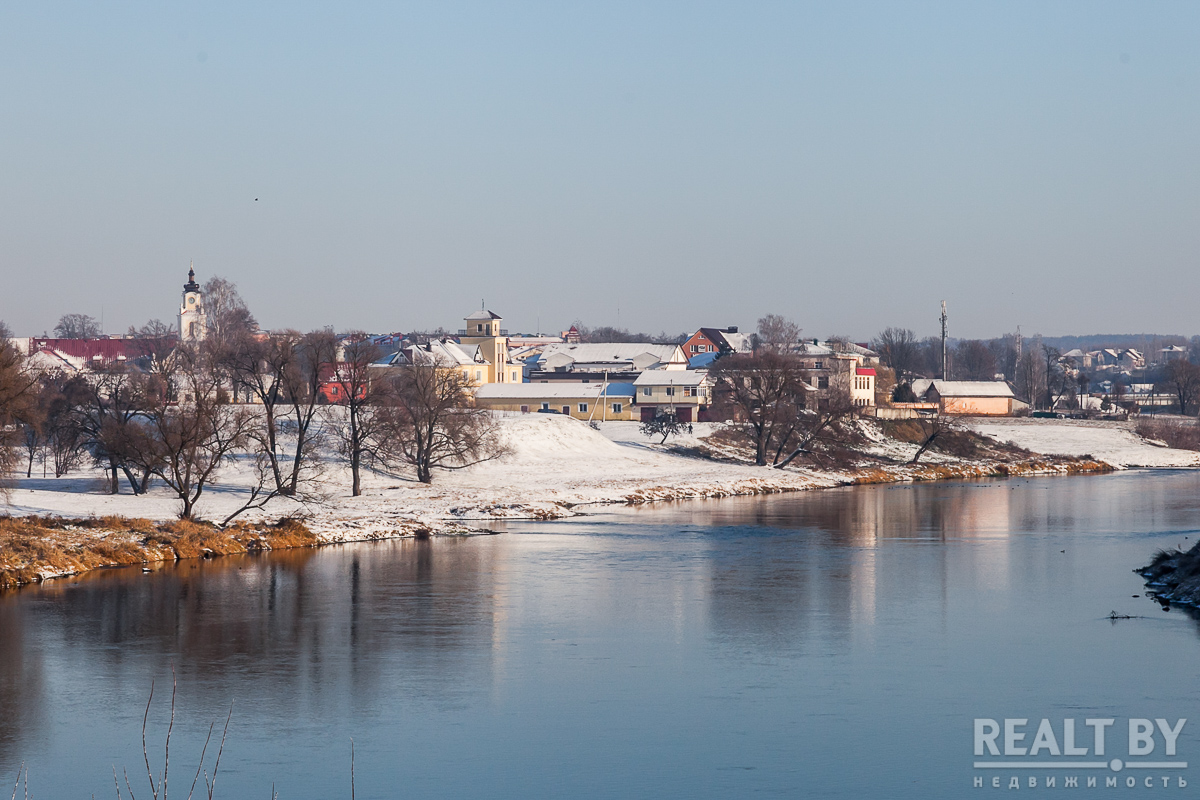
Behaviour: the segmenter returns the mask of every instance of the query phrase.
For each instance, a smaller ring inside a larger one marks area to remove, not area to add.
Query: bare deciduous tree
[[[434,469],[453,470],[494,459],[504,454],[497,427],[489,411],[473,407],[472,381],[457,366],[430,361],[425,363],[411,363],[395,370],[389,378],[385,399],[378,412],[377,452],[387,461],[404,463],[415,468],[417,479],[423,483],[431,483]]]
[[[879,353],[881,360],[895,371],[897,383],[906,383],[917,371],[919,362],[918,341],[914,332],[909,329],[889,327],[882,331],[872,344],[872,348]]]
[[[917,464],[922,455],[941,437],[953,428],[948,418],[940,414],[935,414],[930,416],[923,416],[917,421],[923,432],[923,438],[919,444],[918,449],[909,463],[913,465]]]
[[[174,394],[180,398],[178,403],[169,401],[167,392],[158,393],[154,403],[140,413],[138,426],[128,428],[126,444],[130,459],[136,459],[143,468],[157,476],[176,494],[181,504],[179,516],[184,519],[195,519],[196,505],[205,490],[219,471],[245,443],[253,420],[252,412],[227,402],[220,372],[203,351],[191,346],[181,346],[177,352],[172,379],[175,383]]]
[[[372,384],[372,363],[380,357],[380,350],[362,331],[344,335],[338,347],[340,355],[332,366],[329,381],[336,390],[336,407],[330,409],[328,420],[337,440],[339,452],[351,467],[352,496],[361,496],[361,470],[364,463],[373,457],[374,451],[378,404],[374,393],[378,388]]]
[[[20,459],[18,452],[19,425],[29,419],[34,411],[35,381],[23,370],[23,356],[11,342],[11,337],[7,326],[0,322],[0,493],[4,490],[6,479],[16,467]]]
[[[855,407],[848,391],[831,392],[816,409],[799,408],[796,417],[791,423],[791,430],[786,438],[780,436],[781,442],[776,452],[774,466],[782,470],[801,454],[809,454],[814,443],[837,428],[838,424],[854,414]],[[780,457],[789,447],[792,451],[780,461]]]
[[[780,315],[774,314],[768,314],[758,320],[758,329],[755,335],[755,349],[763,349],[778,353],[789,353],[794,351],[800,339],[801,329],[795,323]]]
[[[257,322],[238,292],[236,284],[221,277],[215,276],[205,282],[202,288],[206,318],[206,339],[220,343],[240,331],[257,331]]]
[[[94,318],[86,314],[70,313],[62,316],[54,329],[55,335],[60,338],[69,339],[77,339],[96,338],[103,335],[100,325]]]
[[[713,379],[716,413],[732,419],[745,436],[749,446],[754,449],[756,465],[766,465],[769,452],[780,449],[780,442],[791,435],[800,410],[804,408],[807,386],[801,362],[794,356],[761,347],[755,354],[732,354],[717,361],[710,373]]]
[[[1173,360],[1167,366],[1165,372],[1165,378],[1162,384],[1165,390],[1175,394],[1179,405],[1181,414],[1188,414],[1200,404],[1200,367],[1185,360]]]
[[[266,337],[253,336],[246,332],[231,335],[218,351],[221,362],[235,384],[244,387],[262,409],[251,436],[265,460],[274,484],[274,495],[295,496],[304,477],[314,477],[319,462],[320,424],[316,424],[322,372],[335,362],[337,342],[331,331],[320,330],[303,335],[295,331],[286,331]]]

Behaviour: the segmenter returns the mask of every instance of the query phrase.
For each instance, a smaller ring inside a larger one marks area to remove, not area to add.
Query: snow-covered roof
[[[944,397],[1014,397],[1011,387],[1005,381],[952,381],[923,379],[913,380],[912,389],[916,397],[924,397],[930,388],[935,388],[939,396]]]
[[[590,383],[555,382],[551,383],[528,383],[486,384],[479,387],[474,394],[478,399],[507,399],[520,400],[594,398],[602,396],[632,398],[635,394],[635,386],[629,383]]]
[[[1077,348],[1062,354],[1062,358],[1085,358],[1085,353]]]
[[[489,310],[479,310],[471,314],[464,318],[466,320],[498,320],[502,318]]]
[[[698,386],[706,382],[708,378],[708,372],[699,370],[678,370],[655,369],[643,371],[634,381],[635,386]]]
[[[542,350],[539,367],[545,369],[571,365],[586,365],[602,368],[646,369],[660,363],[685,363],[686,359],[679,345],[659,345],[643,343],[564,343],[548,345]]]

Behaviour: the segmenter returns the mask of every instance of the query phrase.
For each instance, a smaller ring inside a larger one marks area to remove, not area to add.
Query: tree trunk
[[[352,484],[352,496],[357,497],[361,495],[360,476],[360,454],[357,448],[352,451],[351,458]]]
[[[110,467],[109,471],[110,479],[110,494],[115,495],[119,494],[119,479],[118,468],[115,459],[110,458]]]

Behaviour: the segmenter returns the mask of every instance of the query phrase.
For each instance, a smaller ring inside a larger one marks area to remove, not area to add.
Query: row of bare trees
[[[339,459],[349,466],[351,494],[361,495],[364,470],[413,471],[418,482],[430,483],[438,469],[459,469],[504,453],[490,413],[472,407],[469,378],[456,367],[427,359],[379,368],[379,351],[365,335],[335,336],[331,331],[259,333],[232,285],[223,299],[224,321],[201,344],[175,343],[169,355],[136,369],[123,362],[69,377],[54,374],[35,376],[23,369],[21,356],[0,328],[0,475],[7,476],[21,465],[28,476],[39,453],[59,477],[89,461],[106,470],[108,492],[119,493],[124,483],[136,495],[145,494],[156,481],[178,497],[181,517],[194,519],[198,502],[222,470],[237,461],[242,468],[242,505],[223,521],[282,496],[306,504],[327,498],[326,466]]]

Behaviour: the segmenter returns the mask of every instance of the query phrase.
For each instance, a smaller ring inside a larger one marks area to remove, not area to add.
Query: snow
[[[468,527],[469,521],[498,518],[541,518],[573,516],[580,506],[624,501],[774,492],[837,485],[842,476],[723,463],[676,454],[656,446],[638,432],[637,422],[599,423],[601,431],[563,415],[534,415],[497,418],[510,453],[499,459],[456,471],[436,471],[432,486],[418,483],[408,476],[364,472],[362,497],[349,497],[350,472],[339,464],[331,466],[325,476],[331,494],[324,502],[306,507],[309,528],[328,541],[381,537],[418,527],[442,530]],[[180,504],[160,485],[144,496],[103,494],[99,471],[80,477],[18,479],[4,512],[72,517],[114,515],[164,520],[174,518]],[[247,466],[237,465],[227,469],[201,499],[197,510],[204,518],[219,520],[241,504],[251,473]],[[272,519],[297,510],[295,502],[278,498],[263,512],[249,512],[244,519]],[[670,446],[693,444],[712,427],[698,423],[693,434],[670,440]]]
[[[964,421],[973,430],[1001,441],[1011,441],[1019,446],[1040,454],[1077,456],[1090,455],[1115,467],[1125,468],[1144,467],[1170,468],[1200,466],[1200,452],[1167,448],[1139,437],[1133,430],[1135,422],[1079,420],[995,418],[972,418]]]
[[[422,528],[446,532],[471,530],[479,521],[500,518],[557,518],[583,513],[596,504],[779,492],[844,485],[853,475],[804,469],[782,470],[691,456],[686,452],[716,427],[709,423],[694,423],[692,433],[672,438],[664,448],[641,434],[637,422],[600,422],[597,429],[566,416],[533,414],[497,418],[509,452],[501,458],[456,471],[436,471],[433,485],[420,485],[407,473],[398,475],[364,472],[362,497],[349,497],[349,470],[339,464],[330,465],[324,477],[328,496],[299,510],[295,501],[278,499],[262,512],[249,512],[245,520],[272,519],[300,510],[306,512],[308,526],[326,542],[381,538]],[[1200,454],[1157,447],[1133,435],[1128,424],[1048,420],[974,419],[966,423],[984,434],[1045,454],[1091,455],[1116,466],[1200,466]],[[160,484],[142,497],[132,496],[124,482],[120,496],[105,495],[99,471],[60,478],[18,479],[3,511],[18,515],[32,514],[77,517],[112,515],[166,520],[175,517],[180,504]],[[242,503],[251,474],[248,462],[228,467],[201,499],[197,511],[207,519],[219,520]],[[903,466],[916,446],[880,436],[877,430],[869,429],[870,449],[898,464],[889,470],[895,480],[910,479],[912,468]],[[950,462],[952,457],[929,453],[923,461],[933,464]]]

